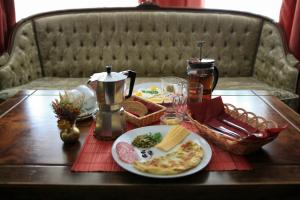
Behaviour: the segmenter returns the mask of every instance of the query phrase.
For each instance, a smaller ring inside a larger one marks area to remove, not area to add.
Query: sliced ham
[[[139,160],[139,157],[137,153],[132,145],[126,142],[119,142],[116,146],[116,151],[119,157],[122,161],[130,164],[137,160]]]

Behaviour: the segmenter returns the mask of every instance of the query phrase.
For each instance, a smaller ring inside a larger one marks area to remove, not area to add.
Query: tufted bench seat
[[[165,9],[153,7],[138,7],[136,8],[92,9],[59,11],[36,15],[23,20],[18,23],[14,32],[8,60],[0,68],[0,98],[5,99],[21,89],[68,89],[84,83],[91,74],[102,71],[107,64],[112,64],[114,71],[121,71],[127,69],[135,70],[139,78],[138,82],[151,81],[158,77],[171,76],[186,77],[186,60],[199,54],[195,43],[200,40],[206,41],[204,56],[214,58],[219,69],[221,77],[217,89],[247,89],[266,90],[277,96],[292,107],[296,109],[298,102],[297,88],[298,72],[296,66],[298,62],[292,55],[286,52],[280,31],[275,23],[269,19],[252,14],[229,11],[181,9]]]

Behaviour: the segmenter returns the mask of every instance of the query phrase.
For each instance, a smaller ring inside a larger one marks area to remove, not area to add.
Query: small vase
[[[77,127],[75,122],[63,122],[68,125],[61,126],[60,121],[58,125],[60,129],[60,137],[64,143],[74,143],[78,141],[80,136],[80,131]]]

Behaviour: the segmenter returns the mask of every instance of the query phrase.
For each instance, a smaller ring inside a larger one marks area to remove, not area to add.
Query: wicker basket
[[[125,110],[125,114],[126,120],[127,121],[137,126],[138,127],[146,126],[154,123],[160,120],[160,118],[164,113],[166,109],[164,106],[157,104],[142,98],[136,96],[132,96],[129,100],[137,101],[142,103],[148,108],[149,112],[145,116],[139,117]]]
[[[211,142],[222,148],[235,154],[242,155],[248,154],[256,151],[260,149],[264,145],[270,142],[275,139],[277,135],[271,137],[259,138],[253,140],[252,138],[234,139],[221,134],[211,129],[207,125],[202,124],[195,120],[193,120],[194,124],[199,130],[199,134]],[[230,104],[224,104],[225,112],[234,118],[241,121],[246,123],[254,128],[257,128],[260,132],[264,132],[265,128],[278,128],[278,124],[273,121],[270,121],[258,116],[251,112],[247,112],[247,111],[241,108],[237,108]]]

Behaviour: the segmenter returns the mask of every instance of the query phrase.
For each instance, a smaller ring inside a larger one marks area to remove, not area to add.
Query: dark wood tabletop
[[[215,96],[221,95],[224,102],[243,108],[267,119],[276,121],[280,125],[288,124],[288,128],[281,133],[278,138],[271,143],[266,145],[260,150],[246,157],[254,168],[249,171],[221,171],[215,172],[201,171],[193,175],[181,178],[165,180],[142,177],[128,172],[108,173],[101,172],[93,173],[74,173],[69,170],[86,138],[92,119],[88,119],[77,123],[81,133],[80,142],[72,145],[66,145],[61,141],[55,116],[50,105],[51,101],[57,97],[59,91],[49,90],[39,90],[35,91],[24,91],[0,104],[0,199],[89,199],[93,198],[102,199],[212,199],[220,198],[227,199],[300,199],[300,116],[275,97],[267,94],[263,95],[255,91],[244,90],[236,91],[232,90],[214,91]]]

